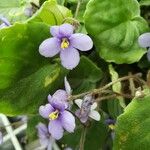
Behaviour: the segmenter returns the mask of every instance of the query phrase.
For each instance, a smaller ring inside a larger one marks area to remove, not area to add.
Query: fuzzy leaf
[[[88,33],[92,36],[97,49],[99,52],[100,56],[104,59],[109,62],[114,62],[118,64],[127,63],[133,63],[139,61],[141,57],[145,54],[146,50],[139,47],[137,40],[138,40],[139,35],[143,33],[144,32],[148,31],[148,26],[146,22],[140,15],[140,10],[139,3],[135,0],[101,0],[90,0],[87,6],[87,7],[84,18],[85,18],[85,25]]]

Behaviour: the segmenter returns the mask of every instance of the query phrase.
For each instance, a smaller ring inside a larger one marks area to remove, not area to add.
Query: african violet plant
[[[60,149],[69,149],[92,150],[104,149],[125,150],[136,150],[141,149],[148,150],[150,146],[150,136],[149,131],[150,121],[149,117],[150,109],[150,73],[149,69],[150,65],[150,30],[149,28],[150,0],[56,0],[6,0],[0,2],[0,78],[0,112],[9,116],[24,115],[28,115],[28,126],[26,135],[29,143],[38,138],[42,146],[46,149],[51,150],[54,143],[58,145]],[[0,143],[2,143],[2,135],[0,131]]]

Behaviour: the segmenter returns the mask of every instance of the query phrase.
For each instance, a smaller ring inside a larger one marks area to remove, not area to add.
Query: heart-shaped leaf
[[[140,34],[147,31],[148,30],[148,26],[146,22],[140,15],[140,10],[139,3],[135,0],[101,0],[90,0],[87,6],[87,7],[84,18],[85,18],[85,23],[88,33],[92,35],[94,42],[101,57],[107,61],[112,62],[119,63],[117,64],[126,63],[131,63],[136,62],[143,56],[147,49],[143,49],[139,47],[137,40]]]

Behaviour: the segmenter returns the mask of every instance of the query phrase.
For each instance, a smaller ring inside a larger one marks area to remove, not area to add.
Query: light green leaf
[[[38,115],[38,110],[40,105],[45,104],[47,101],[47,97],[50,92],[53,92],[58,89],[58,88],[62,83],[63,79],[67,72],[63,68],[56,64],[54,65],[47,65],[38,70],[38,71],[27,77],[22,79],[18,82],[11,88],[0,94],[0,108],[1,106],[0,112],[9,115],[22,115],[20,114],[29,115]]]
[[[135,99],[132,100],[132,101],[126,108],[124,113],[118,117],[116,126],[115,133],[114,150],[139,150],[137,149],[145,150],[149,149],[150,145],[149,138],[150,140],[150,127],[149,129],[150,121],[150,116],[149,118],[150,110],[150,95],[148,95],[143,98]]]
[[[72,17],[71,11],[65,7],[57,4],[56,0],[48,0],[50,1],[46,1],[42,6],[38,12],[37,10],[37,14],[36,12],[33,17],[28,21],[33,22],[43,22],[50,25],[58,25],[63,23],[64,19],[68,17]]]
[[[27,19],[29,17],[25,16],[25,9],[29,7],[31,7],[30,2],[32,0],[1,0],[0,3],[0,14],[7,18],[11,23],[13,23],[17,21],[23,21]]]
[[[141,6],[146,5],[146,6],[150,5],[150,0],[140,0],[140,5],[143,5]]]
[[[80,64],[73,70],[69,73],[68,78],[69,80],[74,93],[79,93],[84,92],[88,90],[92,89],[96,87],[96,84],[103,76],[102,70],[95,65],[91,60],[84,56],[82,56],[80,62]]]
[[[87,7],[84,18],[85,18],[85,25],[88,33],[92,35],[95,44],[99,53],[102,58],[109,62],[114,62],[118,64],[127,63],[131,63],[139,61],[142,56],[146,53],[146,49],[143,49],[139,47],[137,40],[140,34],[147,31],[148,30],[148,26],[146,22],[140,15],[140,10],[139,3],[135,0],[101,0],[90,0],[87,6]]]
[[[109,71],[111,75],[111,79],[113,83],[114,82],[117,81],[119,77],[118,73],[116,72],[112,65],[109,65]],[[114,92],[119,93],[123,92],[120,90],[122,89],[121,82],[116,82],[118,83],[113,84],[112,88]],[[122,96],[118,96],[116,100],[118,99],[121,107],[125,108],[126,106],[124,100]]]

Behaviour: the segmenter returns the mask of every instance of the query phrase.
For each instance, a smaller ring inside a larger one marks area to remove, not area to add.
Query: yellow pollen
[[[56,111],[55,111],[50,114],[49,115],[50,120],[54,120],[58,118],[59,113],[57,109]]]
[[[68,42],[67,38],[63,38],[61,44],[61,48],[64,49],[69,47],[69,40]]]

